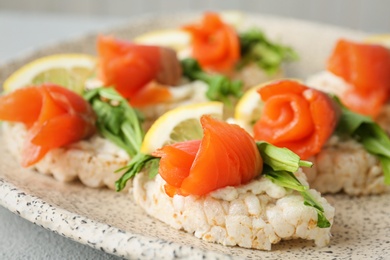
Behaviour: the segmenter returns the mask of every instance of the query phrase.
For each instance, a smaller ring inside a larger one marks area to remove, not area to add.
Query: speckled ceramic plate
[[[232,247],[226,247],[201,241],[189,234],[175,230],[162,223],[147,216],[134,204],[129,195],[105,189],[90,189],[77,182],[71,183],[60,183],[49,177],[21,168],[2,146],[0,141],[0,204],[28,220],[76,241],[110,253],[130,258],[154,259],[168,258],[235,258],[239,257],[257,259],[303,259],[307,258],[330,259],[338,258],[383,259],[390,255],[390,195],[353,198],[343,195],[336,195],[328,198],[336,208],[335,222],[332,229],[333,237],[329,246],[317,249],[310,241],[284,241],[276,246],[269,252]],[[246,16],[244,21],[247,26],[256,25],[264,29],[269,36],[292,46],[297,50],[301,57],[300,61],[286,67],[287,76],[303,78],[322,69],[325,61],[336,39],[343,37],[354,39],[361,39],[365,34],[344,29],[293,20],[251,14]],[[26,62],[41,56],[55,53],[74,52],[94,53],[96,35],[89,35],[82,38],[60,43],[35,52],[28,56],[16,59],[0,67],[0,83],[11,73]],[[148,30],[173,27],[194,19],[198,14],[184,14],[165,17],[145,17],[135,20],[121,28],[113,29],[110,33],[129,39]]]

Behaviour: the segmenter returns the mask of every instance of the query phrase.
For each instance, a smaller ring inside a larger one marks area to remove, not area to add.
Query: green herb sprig
[[[116,172],[120,172],[125,170],[121,177],[115,182],[116,191],[122,191],[126,185],[127,181],[135,177],[135,175],[143,171],[147,171],[150,179],[154,178],[158,174],[158,170],[160,158],[145,154],[139,153],[134,157],[132,158],[128,165],[117,170]]]
[[[256,144],[261,154],[264,163],[271,166],[273,170],[278,171],[282,170],[291,172],[295,172],[301,167],[312,167],[313,163],[309,161],[301,160],[299,156],[290,150],[286,148],[280,148],[273,145],[264,141],[257,141]]]
[[[242,81],[232,81],[227,77],[223,75],[219,74],[210,74],[203,71],[198,62],[194,59],[190,58],[186,58],[181,61],[182,71],[183,69],[183,75],[191,80],[200,80],[204,82],[208,85],[208,89],[206,95],[209,100],[217,101],[221,101],[227,104],[231,104],[230,97],[234,97],[238,98],[242,96],[243,92],[242,87]]]
[[[366,151],[374,155],[378,158],[381,163],[382,168],[384,176],[384,181],[386,185],[390,185],[390,141],[389,137],[385,131],[376,123],[369,117],[355,113],[343,106],[338,98],[334,97],[335,100],[340,104],[342,111],[341,115],[336,131],[340,136],[350,136],[359,142],[362,143]]]
[[[138,153],[141,146],[144,135],[144,132],[141,126],[143,119],[140,113],[129,105],[128,101],[124,98],[113,88],[102,87],[88,91],[84,94],[84,98],[91,104],[97,116],[97,128],[102,135],[127,152],[132,158]]]
[[[323,207],[317,202],[309,191],[308,187],[303,185],[295,176],[293,173],[297,171],[299,167],[312,167],[312,162],[300,160],[299,156],[294,153],[289,149],[277,147],[266,142],[256,142],[256,143],[264,162],[263,170],[262,174],[276,184],[283,187],[298,191],[303,196],[305,205],[312,207],[317,211],[317,226],[321,228],[326,228],[330,227],[330,223],[325,216]]]
[[[124,189],[128,180],[132,178],[143,169],[150,169],[149,173],[152,178],[157,174],[159,158],[140,153],[140,150],[144,136],[142,125],[143,118],[137,110],[131,107],[127,100],[120,95],[115,89],[102,87],[89,91],[84,94],[84,98],[90,102],[97,116],[97,127],[100,133],[106,138],[127,152],[131,159],[128,165],[115,171],[120,172],[124,171],[122,176],[115,183],[117,192]]]
[[[254,62],[268,74],[271,75],[275,74],[280,68],[284,61],[293,61],[298,59],[297,53],[290,47],[275,43],[271,41],[267,38],[263,32],[256,28],[252,29],[244,32],[239,35],[241,58],[237,66],[239,70],[250,63]]]

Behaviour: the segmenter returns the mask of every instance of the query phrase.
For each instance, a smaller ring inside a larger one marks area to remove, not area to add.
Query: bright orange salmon
[[[61,86],[49,84],[45,84],[40,86],[32,86],[16,90],[4,96],[0,97],[0,120],[24,123],[28,129],[28,132],[23,151],[21,164],[25,167],[30,166],[39,161],[49,150],[69,144],[91,136],[95,131],[95,125],[96,117],[94,111],[87,101],[77,94]]]
[[[352,88],[347,90],[341,98],[342,102],[349,108],[355,112],[375,117],[379,112],[385,102],[387,102],[390,96],[390,50],[380,45],[357,43],[345,40],[339,40],[336,45],[328,61],[327,69],[334,74],[342,78],[346,81],[351,84]]]
[[[236,186],[241,184],[245,184],[261,173],[263,165],[263,162],[254,140],[247,132],[238,126],[219,121],[205,115],[201,119],[201,123],[204,131],[204,135],[202,140],[189,141],[165,146],[157,151],[152,155],[161,157],[159,169],[159,173],[167,183],[165,187],[166,193],[170,196],[177,194],[185,196],[188,195],[204,195],[214,190],[228,186]]]
[[[296,81],[288,80],[281,80],[270,84],[258,90],[264,103],[264,107],[260,118],[256,123],[254,127],[254,134],[255,140],[266,141],[278,147],[285,147],[298,154],[303,160],[319,152],[324,144],[333,133],[338,121],[339,115],[339,109],[330,98],[324,93],[301,84]]]
[[[171,92],[165,87],[177,84],[181,77],[181,66],[175,52],[171,49],[158,46],[140,45],[106,36],[99,36],[97,45],[99,60],[99,76],[106,86],[114,86],[118,92],[127,99],[129,99],[133,106],[141,106],[153,104],[171,99]],[[149,83],[153,81],[157,82],[150,87]]]
[[[160,56],[159,47],[155,46],[142,46],[117,40],[111,37],[100,36],[98,39],[98,46],[100,77],[107,86],[115,86],[118,91],[125,97],[127,98],[131,97],[154,78],[158,72],[160,64],[159,58]]]
[[[191,33],[192,37],[192,56],[199,61],[200,65],[204,68],[219,71],[227,71],[231,70],[240,58],[240,44],[238,36],[233,27],[223,22],[219,15],[211,12],[206,12],[200,24],[192,24],[184,26],[183,29]]]

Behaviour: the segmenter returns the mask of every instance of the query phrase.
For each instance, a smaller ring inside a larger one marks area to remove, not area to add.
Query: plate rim
[[[4,207],[13,213],[33,223],[62,236],[106,253],[113,254],[127,258],[136,258],[143,255],[146,259],[155,259],[155,254],[150,255],[147,248],[142,245],[148,244],[155,246],[155,250],[169,250],[170,255],[179,257],[197,256],[204,259],[212,259],[216,258],[225,259],[230,259],[233,257],[213,251],[207,251],[188,245],[181,245],[168,242],[161,238],[146,236],[129,232],[102,222],[97,221],[81,215],[72,212],[49,203],[32,194],[29,194],[2,178],[0,178],[0,194],[6,196],[0,196],[0,205]],[[116,243],[120,247],[113,248],[107,245],[92,242],[90,238],[91,234],[80,228],[74,229],[73,226],[82,226],[84,225],[90,225],[95,227],[94,233],[104,233],[112,239],[110,243]],[[60,227],[65,229],[69,228],[73,231],[65,234],[57,229],[53,228],[53,221],[44,220],[54,215],[57,217],[66,216],[66,220],[62,219]],[[129,244],[122,243],[125,239]]]

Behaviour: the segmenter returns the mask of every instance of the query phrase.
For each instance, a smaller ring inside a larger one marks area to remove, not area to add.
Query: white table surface
[[[34,14],[0,11],[0,33],[2,37],[0,45],[0,62],[3,63],[15,56],[22,55],[23,53],[44,45],[88,32],[101,30],[121,23],[126,19],[97,17],[82,18],[82,16],[38,14]],[[120,259],[116,257],[78,243],[47,230],[28,221],[12,213],[5,208],[0,206],[0,259]]]
[[[80,35],[87,32],[98,31],[121,23],[127,20],[123,17],[99,17],[50,14],[35,14],[18,12],[4,11],[0,11],[0,35],[2,35],[0,43],[0,62],[2,63],[33,49],[44,45]],[[75,242],[54,233],[31,223],[12,213],[6,209],[0,206],[0,259],[118,259],[116,257]]]

